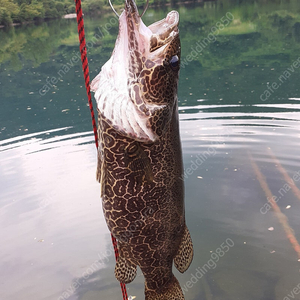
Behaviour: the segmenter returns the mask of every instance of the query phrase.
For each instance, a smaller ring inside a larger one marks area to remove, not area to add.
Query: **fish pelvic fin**
[[[182,273],[186,271],[189,267],[192,261],[193,257],[193,245],[191,237],[188,229],[186,225],[184,231],[184,233],[177,253],[174,259],[174,264],[178,271]]]
[[[147,284],[145,287],[145,300],[183,300],[185,299],[178,281],[174,275],[173,274],[171,278],[163,287],[163,288],[158,291],[151,290],[147,289]]]
[[[125,258],[121,256],[119,256],[115,267],[115,276],[117,280],[123,283],[127,284],[131,282],[135,279],[137,272],[137,266]]]

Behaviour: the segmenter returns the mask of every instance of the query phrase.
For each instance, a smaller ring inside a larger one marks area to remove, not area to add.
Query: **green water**
[[[149,8],[144,18],[146,25],[162,18],[172,9],[178,10],[181,18],[182,63],[178,95],[186,190],[186,219],[194,242],[195,254],[193,263],[185,274],[175,272],[185,293],[186,300],[261,300],[276,300],[299,299],[297,286],[300,282],[300,261],[278,217],[269,206],[267,197],[259,182],[253,161],[257,166],[294,234],[300,243],[300,162],[299,158],[300,118],[300,2],[296,0],[284,1],[221,1],[162,8]],[[46,23],[0,30],[0,229],[0,300],[122,299],[118,283],[114,278],[114,258],[109,235],[102,213],[98,184],[95,179],[96,155],[80,62],[78,58],[78,38],[75,20],[57,20]],[[118,29],[115,16],[109,15],[101,18],[85,18],[91,79],[95,77],[110,56]],[[140,272],[135,281],[127,286],[128,294],[143,300],[143,278]]]

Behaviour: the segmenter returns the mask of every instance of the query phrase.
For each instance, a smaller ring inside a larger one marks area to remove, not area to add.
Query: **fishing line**
[[[76,11],[78,27],[78,31],[80,46],[80,50],[81,56],[82,66],[84,77],[86,90],[88,98],[88,102],[90,110],[94,135],[95,143],[97,150],[98,148],[98,143],[97,128],[94,111],[91,97],[90,86],[90,80],[88,63],[86,46],[84,26],[84,22],[83,17],[81,5],[81,0],[75,0],[76,7]],[[117,245],[117,241],[111,233],[111,238],[115,254],[116,261],[119,255]],[[122,290],[123,300],[128,300],[127,292],[125,284],[120,282],[121,290]]]

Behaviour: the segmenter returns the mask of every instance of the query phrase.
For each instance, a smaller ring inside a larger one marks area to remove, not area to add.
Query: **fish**
[[[179,283],[172,270],[173,264],[182,273],[187,270],[193,260],[193,244],[185,219],[183,169],[182,153],[179,129],[178,102],[177,94],[179,75],[181,48],[179,34],[179,12],[170,11],[165,18],[148,26],[143,23],[134,0],[126,0],[125,8],[119,17],[119,32],[111,57],[102,67],[100,72],[90,84],[97,103],[98,117],[98,136],[99,142],[97,164],[97,179],[100,183],[100,191],[104,216],[109,230],[117,240],[119,255],[115,267],[115,278],[126,285],[135,279],[138,266],[145,277],[145,300],[183,300],[184,296]]]

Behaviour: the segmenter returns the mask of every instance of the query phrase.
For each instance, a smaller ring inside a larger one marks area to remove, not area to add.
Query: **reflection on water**
[[[238,6],[231,1],[209,2],[190,7],[178,6],[181,17],[182,56],[192,58],[181,70],[179,91],[180,121],[186,184],[186,217],[195,245],[195,257],[190,269],[184,274],[176,274],[184,290],[187,300],[206,299],[281,300],[285,297],[297,298],[293,290],[299,283],[299,258],[286,233],[288,226],[294,230],[294,239],[300,241],[300,169],[299,152],[300,122],[299,67],[293,64],[299,57],[300,6],[298,0],[256,4],[249,1]],[[58,73],[78,51],[76,25],[73,19],[1,31],[0,74],[1,103],[0,118],[0,212],[1,238],[0,261],[1,299],[10,300],[20,299],[61,300],[121,299],[120,287],[114,277],[114,257],[109,234],[102,213],[98,184],[95,179],[96,156],[80,63],[73,63],[61,78]],[[93,78],[110,55],[117,32],[111,15],[101,20],[86,18],[86,29],[90,42],[99,29],[104,33],[89,47],[89,61]],[[212,29],[229,12],[235,17],[199,53],[191,54],[197,43],[207,38]],[[127,286],[129,294],[143,300],[143,278],[140,272],[134,282]],[[164,16],[169,8],[157,10],[149,9],[144,18],[147,24]],[[268,188],[274,198],[277,206],[286,217],[285,224],[268,204]],[[43,97],[39,92],[48,79],[54,76],[59,79]],[[224,245],[229,238],[235,244],[225,252]],[[106,31],[107,24],[112,24],[112,28]],[[271,85],[275,82],[279,85],[276,89]],[[255,163],[261,175],[255,172]]]

